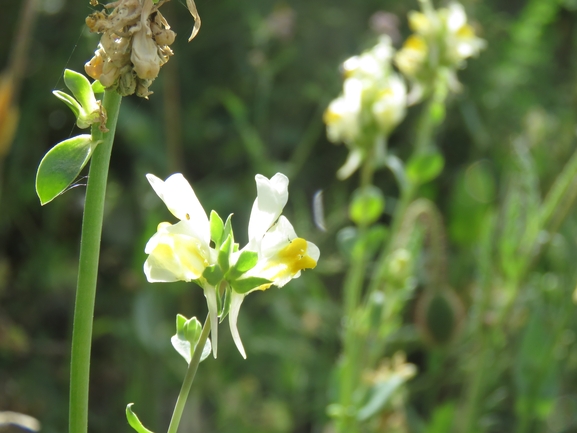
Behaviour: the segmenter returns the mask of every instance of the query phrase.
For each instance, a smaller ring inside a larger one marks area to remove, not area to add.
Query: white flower
[[[345,77],[355,77],[372,81],[378,80],[389,74],[390,68],[390,60],[392,59],[394,51],[390,37],[386,36],[382,36],[375,46],[359,55],[350,58],[343,63],[343,68]]]
[[[336,143],[342,142],[349,143],[353,142],[359,134],[360,130],[360,115],[362,99],[363,84],[360,79],[351,77],[346,79],[343,86],[343,95],[337,98],[330,103],[324,114],[324,121],[327,126],[327,136],[330,141]]]
[[[207,215],[190,185],[182,175],[178,173],[171,176],[164,181],[151,174],[147,174],[147,179],[157,194],[163,201],[169,210],[180,222],[174,225],[166,222],[159,224],[157,232],[149,241],[145,248],[145,253],[150,255],[144,265],[144,272],[149,282],[195,281],[203,288],[208,305],[211,322],[211,332],[214,357],[217,353],[217,305],[215,288],[206,282],[202,277],[204,270],[217,262],[217,253],[210,246],[210,225]]]
[[[278,173],[270,179],[260,175],[256,175],[257,197],[252,208],[248,229],[249,243],[239,252],[228,219],[226,226],[215,212],[209,219],[191,187],[181,174],[172,175],[165,181],[149,174],[147,178],[155,191],[179,222],[173,225],[167,222],[159,224],[158,229],[146,245],[145,251],[149,256],[144,265],[144,271],[149,282],[193,281],[203,288],[209,309],[213,352],[216,358],[218,316],[217,289],[225,302],[230,299],[229,318],[233,338],[242,356],[246,356],[236,325],[241,304],[247,294],[256,290],[265,290],[274,284],[279,287],[300,276],[301,270],[315,267],[320,254],[317,246],[297,236],[291,224],[281,214],[288,199],[288,179],[285,175]],[[224,315],[227,307],[223,305],[221,311]]]
[[[387,134],[391,132],[393,128],[397,126],[405,116],[407,103],[407,92],[405,84],[401,77],[396,74],[391,74],[386,82],[386,85],[377,92],[376,99],[372,106],[372,111],[376,121],[379,125]]]
[[[405,42],[402,48],[395,56],[395,62],[400,71],[410,77],[414,76],[421,69],[427,58],[428,54],[428,47],[424,37],[417,35],[411,35]]]
[[[257,197],[253,205],[249,222],[249,241],[243,251],[252,251],[258,253],[258,263],[242,277],[244,278],[261,278],[271,281],[254,288],[245,293],[238,293],[233,289],[231,293],[231,303],[229,315],[229,323],[234,342],[242,356],[246,359],[246,354],[237,327],[237,321],[240,308],[245,296],[249,293],[256,290],[266,290],[273,284],[281,288],[292,279],[300,276],[301,270],[315,267],[320,255],[318,247],[312,243],[298,237],[289,221],[281,213],[288,199],[288,177],[278,172],[270,180],[261,175],[256,175],[257,191]]]

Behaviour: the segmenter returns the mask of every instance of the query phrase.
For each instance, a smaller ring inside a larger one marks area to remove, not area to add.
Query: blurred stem
[[[98,125],[92,125],[92,135],[95,140],[101,141],[94,152],[90,165],[86,194],[81,237],[78,279],[74,314],[71,357],[69,422],[69,433],[87,433],[90,360],[93,320],[104,206],[107,179],[111,152],[121,100],[121,96],[114,91],[106,91],[104,95],[103,104],[108,116],[107,127],[109,131],[104,133],[99,130]]]
[[[435,124],[432,113],[432,109],[434,105],[434,99],[430,98],[426,103],[420,116],[416,133],[414,154],[418,155],[426,152],[429,147],[431,146],[433,131]]]
[[[344,305],[345,331],[343,352],[344,352],[340,391],[340,405],[343,411],[337,422],[337,431],[344,433],[355,433],[358,429],[355,410],[351,410],[353,394],[360,375],[360,369],[358,364],[361,344],[361,339],[357,333],[358,328],[355,317],[361,297],[363,282],[366,272],[367,265],[366,248],[366,238],[368,227],[366,223],[361,223],[358,228],[358,239],[353,251],[351,262],[344,284]],[[374,173],[374,145],[362,164],[360,176],[360,189],[372,185]],[[375,141],[380,138],[375,137]]]
[[[555,181],[544,200],[540,217],[540,224],[542,229],[547,229],[551,232],[556,232],[577,198],[577,149],[571,157]]]
[[[494,275],[492,266],[494,243],[494,235],[496,228],[497,218],[494,213],[489,216],[481,241],[479,259],[478,291],[473,303],[474,307],[471,314],[472,324],[470,340],[478,344],[476,352],[480,355],[472,357],[470,380],[466,388],[467,392],[460,431],[464,433],[477,432],[476,426],[479,402],[484,393],[484,387],[487,371],[487,367],[491,361],[490,353],[491,345],[489,339],[490,330],[485,327],[486,316],[490,306],[491,296],[491,285]],[[502,332],[499,327],[498,332]]]
[[[370,283],[368,296],[384,284],[386,277],[386,272],[388,257],[396,246],[401,227],[408,207],[414,198],[418,190],[418,186],[407,178],[407,184],[403,187],[401,184],[400,198],[395,209],[391,226],[391,239],[378,258],[374,274]],[[441,101],[444,101],[445,89],[441,86],[440,75],[435,78],[434,93],[427,101],[420,115],[415,140],[413,155],[418,155],[427,152],[432,144],[436,126],[439,122],[434,113],[434,109],[444,108]]]
[[[537,233],[543,231],[547,231],[550,240],[558,231],[574,204],[577,198],[577,149],[564,167],[561,173],[558,175],[542,203],[541,210],[539,217],[539,230],[535,230],[535,236],[527,241],[530,246],[527,250],[528,251],[521,259],[519,269],[516,277],[507,282],[508,290],[505,292],[507,296],[504,305],[498,316],[498,323],[505,327],[505,322],[509,316],[519,289],[522,283],[527,276],[529,271],[544,250],[543,245],[538,245]]]
[[[189,365],[174,409],[171,421],[169,426],[168,433],[176,433],[179,425],[186,402],[199,364],[201,356],[211,328],[210,317],[208,314],[202,329],[200,337]]]

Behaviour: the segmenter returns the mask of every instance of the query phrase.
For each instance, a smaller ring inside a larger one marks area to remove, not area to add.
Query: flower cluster
[[[422,2],[423,12],[411,11],[408,16],[410,27],[414,33],[405,42],[402,48],[395,56],[395,63],[401,72],[411,79],[419,90],[413,99],[417,100],[426,89],[426,84],[438,69],[445,69],[452,73],[451,79],[453,86],[458,82],[454,74],[454,69],[463,67],[466,59],[477,55],[486,45],[484,40],[477,37],[471,25],[467,23],[466,13],[462,5],[458,3],[452,3],[448,7],[436,10],[426,1]]]
[[[371,49],[359,55],[346,60],[343,65],[344,76],[343,93],[337,98],[331,102],[324,114],[324,120],[327,126],[327,135],[329,140],[335,143],[344,142],[350,149],[349,160],[339,171],[339,178],[346,178],[356,170],[366,155],[367,150],[373,148],[375,136],[388,136],[391,132],[405,116],[406,108],[406,87],[402,78],[393,71],[391,63],[394,52],[389,36],[382,36],[377,44]]]
[[[462,4],[454,3],[447,7],[435,10],[429,0],[421,0],[422,12],[409,12],[409,24],[414,33],[405,42],[402,48],[396,53],[388,36],[381,36],[375,47],[345,61],[342,66],[344,78],[342,94],[330,103],[324,114],[324,121],[327,127],[327,138],[334,143],[345,143],[349,149],[348,159],[337,173],[338,178],[345,179],[358,169],[364,160],[371,159],[376,166],[385,162],[386,139],[405,116],[407,107],[431,95],[438,106],[443,104],[449,90],[458,90],[459,84],[455,70],[464,66],[466,58],[477,55],[485,45],[485,41],[477,37],[467,18]],[[411,84],[409,92],[402,76]],[[394,72],[393,62],[401,73]]]
[[[86,23],[91,32],[101,33],[102,37],[94,56],[85,66],[86,74],[99,81],[106,89],[114,89],[123,96],[134,94],[141,97],[146,97],[151,94],[149,87],[158,75],[161,66],[165,64],[173,53],[169,46],[174,42],[176,34],[171,30],[169,24],[158,9],[166,0],[119,0],[105,5],[106,10],[93,13],[86,18]],[[195,18],[195,26],[200,24],[193,0],[188,0],[189,9]],[[113,9],[112,13],[107,13],[106,9]]]
[[[213,210],[208,217],[190,185],[181,174],[174,174],[164,181],[151,174],[147,175],[150,184],[172,214],[181,221],[173,225],[167,222],[160,223],[157,231],[146,245],[145,251],[149,256],[144,265],[144,271],[149,282],[193,281],[203,288],[210,314],[213,355],[217,354],[217,332],[218,318],[223,319],[228,313],[231,332],[236,345],[243,357],[246,356],[237,328],[237,320],[241,305],[246,295],[257,290],[266,290],[272,285],[282,287],[292,279],[299,277],[302,270],[314,268],[320,256],[319,249],[312,243],[298,237],[289,221],[281,214],[288,199],[288,177],[278,173],[270,179],[260,175],[256,175],[257,197],[252,207],[248,230],[249,242],[242,250],[234,240],[230,217],[224,222]]]

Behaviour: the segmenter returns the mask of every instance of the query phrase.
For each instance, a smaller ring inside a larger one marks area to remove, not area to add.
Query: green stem
[[[482,234],[479,249],[479,263],[478,288],[472,304],[470,333],[468,339],[475,344],[473,351],[477,355],[471,358],[470,373],[468,379],[464,401],[464,406],[461,410],[459,432],[468,433],[477,431],[478,412],[480,403],[484,394],[488,371],[488,366],[492,360],[491,351],[491,337],[493,330],[485,326],[486,316],[490,309],[491,299],[491,285],[493,281],[494,271],[493,267],[494,235],[498,221],[496,214],[491,213]],[[500,327],[495,331],[502,332]]]
[[[358,240],[361,248],[355,247],[353,253],[350,267],[345,279],[344,288],[344,310],[345,324],[343,348],[343,362],[340,392],[340,404],[343,412],[337,423],[337,430],[344,433],[354,433],[357,429],[356,414],[351,409],[353,395],[360,371],[358,366],[362,344],[362,339],[357,332],[358,326],[355,317],[361,297],[363,282],[367,270],[366,241],[368,225],[364,223],[359,225],[358,234]],[[365,188],[372,184],[374,172],[374,163],[373,152],[370,152],[361,168],[360,179],[360,189]]]
[[[189,365],[174,409],[171,421],[169,426],[168,433],[177,433],[178,428],[185,405],[199,364],[201,356],[211,328],[210,317],[208,314],[204,323],[200,337]]]
[[[69,433],[87,433],[90,359],[94,309],[102,227],[104,204],[110,156],[117,122],[121,98],[115,91],[107,91],[104,96],[103,104],[108,116],[107,127],[110,131],[103,133],[99,130],[97,125],[93,125],[92,132],[94,139],[101,141],[94,152],[90,166],[85,202],[81,237],[78,280],[74,314],[71,357],[70,388],[69,419]]]

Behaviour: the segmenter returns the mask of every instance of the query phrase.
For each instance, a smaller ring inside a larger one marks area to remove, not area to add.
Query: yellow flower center
[[[456,34],[458,38],[466,39],[473,38],[475,37],[475,33],[473,29],[470,25],[466,24],[457,30]]]
[[[288,272],[294,275],[301,270],[306,269],[311,269],[316,267],[316,261],[307,255],[307,241],[302,238],[296,238],[278,253],[279,261],[286,265]]]
[[[329,125],[334,124],[338,122],[342,119],[342,115],[333,111],[329,108],[324,112],[323,119],[325,123],[325,124]]]
[[[403,46],[403,49],[407,49],[422,52],[424,55],[427,51],[427,45],[425,41],[422,37],[415,35],[411,35],[405,42]]]

